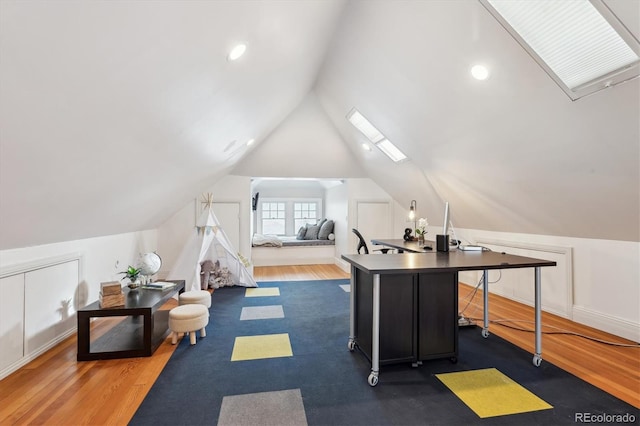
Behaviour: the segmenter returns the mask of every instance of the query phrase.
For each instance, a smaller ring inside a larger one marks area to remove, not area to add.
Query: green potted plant
[[[419,244],[424,244],[425,237],[427,232],[426,229],[427,225],[428,227],[428,222],[426,218],[419,218],[417,227],[415,230],[416,235],[418,236],[418,240]]]
[[[140,285],[140,275],[141,271],[140,268],[136,268],[130,265],[126,271],[119,272],[125,276],[121,279],[129,278],[130,282],[127,286],[132,289],[138,288]]]

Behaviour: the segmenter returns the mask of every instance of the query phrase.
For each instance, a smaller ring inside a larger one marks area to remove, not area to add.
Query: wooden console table
[[[168,335],[168,310],[158,310],[176,293],[184,291],[185,280],[169,280],[177,285],[164,291],[139,288],[133,291],[126,287],[122,290],[125,294],[125,307],[101,308],[97,301],[77,311],[78,334],[77,339],[77,361],[151,356]],[[91,318],[110,317],[122,317],[127,317],[103,335],[92,341],[90,324]]]

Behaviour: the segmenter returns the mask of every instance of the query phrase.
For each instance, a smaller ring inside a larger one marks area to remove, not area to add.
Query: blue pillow
[[[308,225],[306,231],[304,238],[304,240],[314,240],[318,239],[319,227],[318,225]]]
[[[326,220],[320,228],[319,232],[318,233],[318,239],[324,240],[328,240],[329,234],[333,233],[334,225],[334,221],[332,220]]]
[[[302,226],[298,231],[296,238],[298,240],[303,240],[305,236],[307,229],[305,226]]]

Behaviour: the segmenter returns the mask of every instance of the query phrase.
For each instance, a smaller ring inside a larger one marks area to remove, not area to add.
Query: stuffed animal
[[[214,271],[213,283],[213,288],[218,288],[228,286],[233,286],[234,284],[232,278],[231,273],[228,268],[224,267],[218,268]],[[216,264],[219,266],[219,263]]]
[[[201,290],[205,290],[209,288],[209,284],[214,272],[217,268],[215,263],[210,260],[206,260],[201,263],[201,271],[200,275],[201,283]]]

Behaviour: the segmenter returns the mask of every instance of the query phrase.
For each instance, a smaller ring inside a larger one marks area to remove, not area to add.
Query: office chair
[[[365,240],[361,234],[357,229],[353,228],[352,232],[358,237],[359,241],[357,249],[358,254],[362,254],[360,250],[364,249],[364,254],[369,254],[369,250]],[[382,248],[380,249],[375,249],[372,251],[378,251],[383,253],[386,254],[390,251],[395,250],[391,248]]]

